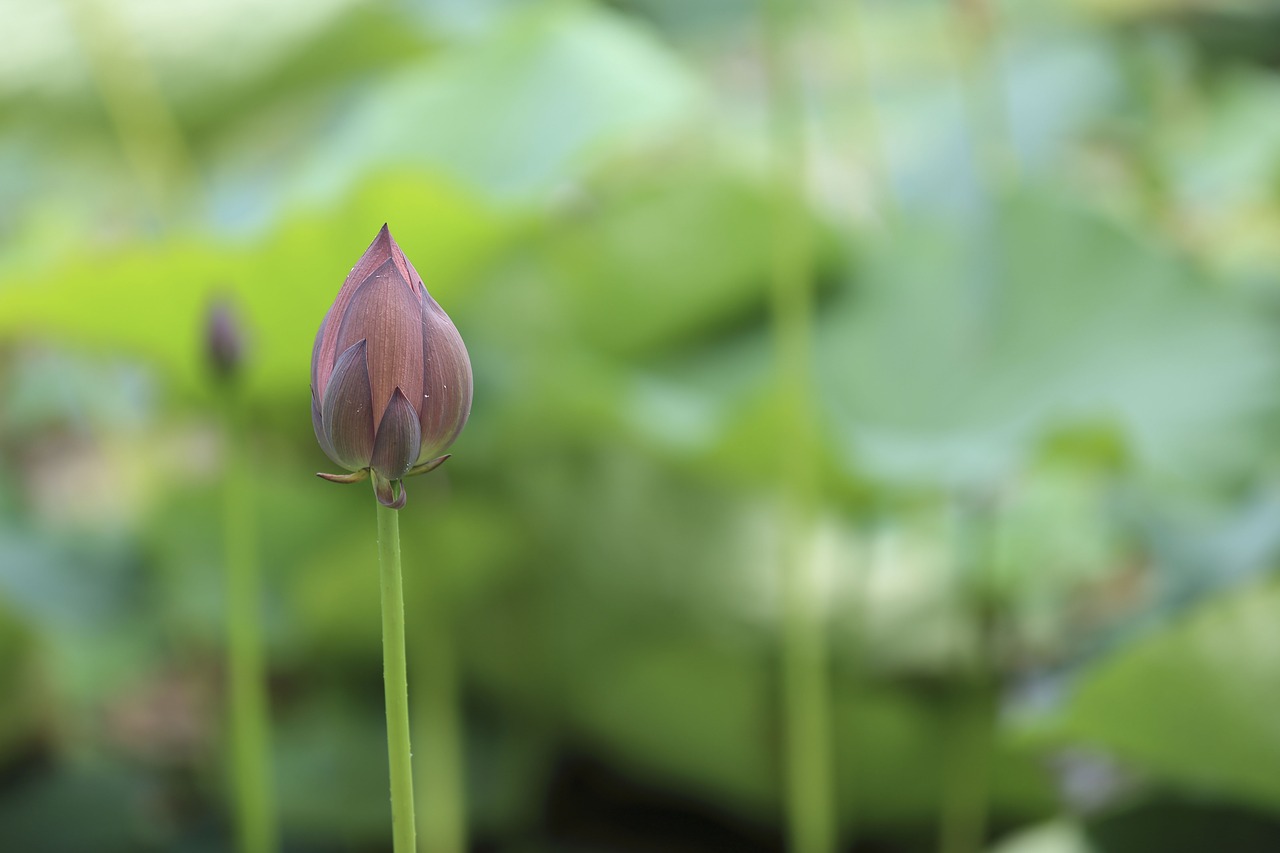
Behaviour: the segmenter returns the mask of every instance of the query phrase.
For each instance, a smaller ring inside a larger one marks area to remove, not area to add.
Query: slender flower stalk
[[[874,204],[878,204],[882,223],[891,227],[901,214],[901,205],[895,188],[881,116],[876,103],[872,64],[864,43],[862,29],[866,0],[852,0],[849,7],[853,28],[849,41],[848,48],[857,68],[856,82],[861,111],[859,126],[860,143],[866,158],[865,168],[871,180]]]
[[[992,756],[996,738],[999,689],[995,637],[1001,611],[997,602],[992,600],[987,579],[997,520],[996,509],[989,499],[970,494],[955,497],[956,517],[955,567],[957,584],[963,597],[968,623],[976,638],[971,656],[956,663],[959,693],[949,715],[944,758],[942,799],[940,804],[938,845],[941,853],[976,853],[985,848],[993,767]]]
[[[765,54],[771,116],[776,218],[773,245],[773,302],[780,401],[782,458],[781,489],[784,502],[781,551],[783,700],[786,809],[791,853],[832,853],[837,842],[832,776],[825,622],[813,585],[812,538],[817,504],[816,429],[811,366],[812,252],[804,190],[806,161],[800,88],[788,52],[789,17],[797,13],[795,5],[782,0],[772,0],[766,5]]]
[[[394,849],[395,853],[412,853],[416,848],[416,832],[410,743],[404,608],[398,518],[398,512],[379,500],[377,507],[384,665],[384,683],[387,723]]]
[[[261,626],[261,587],[254,516],[252,465],[243,405],[237,383],[244,358],[244,332],[232,306],[225,298],[212,302],[207,313],[205,333],[206,359],[221,394],[226,459],[224,489],[224,526],[228,694],[237,849],[243,853],[273,853],[278,842],[270,761],[270,730],[265,657]]]
[[[965,106],[973,138],[979,172],[987,192],[994,193],[1018,177],[1019,168],[1000,67],[998,23],[995,10],[987,0],[951,0],[950,7],[952,21],[949,30],[957,55]]]
[[[124,154],[160,220],[171,211],[180,189],[195,187],[197,180],[190,149],[177,119],[165,96],[159,75],[144,58],[146,54],[135,41],[118,5],[100,0],[68,4],[67,11],[82,45],[90,76]]]
[[[277,833],[269,752],[270,730],[264,645],[261,628],[261,582],[256,554],[256,533],[253,519],[252,474],[239,411],[230,412],[229,455],[225,492],[225,525],[229,692],[232,751],[235,785],[238,849],[244,853],[268,853],[277,849]]]
[[[377,505],[385,689],[394,847],[395,853],[414,853],[416,841],[405,640],[405,620],[398,515],[406,500],[403,478],[433,470],[449,457],[441,455],[457,437],[470,415],[472,376],[468,353],[453,323],[427,291],[419,275],[384,226],[347,277],[316,335],[311,372],[313,425],[318,442],[330,459],[351,473],[317,475],[332,482],[351,483],[371,477]],[[460,788],[454,779],[450,792]]]

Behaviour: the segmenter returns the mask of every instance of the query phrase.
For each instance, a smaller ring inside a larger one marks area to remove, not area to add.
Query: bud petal
[[[313,427],[317,440],[325,454],[331,459],[335,458],[335,453],[324,429],[321,407],[314,383],[311,388],[311,411],[313,422]]]
[[[417,459],[421,442],[420,426],[417,414],[401,390],[396,388],[386,409],[376,433],[371,463],[373,469],[386,479],[397,480],[404,476]]]
[[[422,445],[417,462],[434,459],[452,444],[468,421],[471,406],[473,382],[469,356],[461,337],[451,320],[430,295],[423,284],[419,283],[422,301],[423,399],[416,401],[420,411]]]
[[[342,353],[335,365],[321,403],[322,424],[325,436],[334,452],[330,457],[341,466],[353,471],[370,466],[375,436],[370,387],[366,356],[366,342],[362,340],[353,344]]]
[[[336,345],[341,350],[362,339],[367,341],[367,354],[375,423],[380,422],[396,388],[414,389],[422,386],[422,332],[419,319],[419,305],[412,287],[402,276],[393,260],[389,258],[362,282],[344,312],[336,337]]]
[[[329,314],[326,314],[317,333],[313,349],[313,354],[311,364],[311,385],[314,397],[323,395],[330,371],[328,368],[332,366],[332,361],[324,363],[324,377],[321,376],[322,351],[324,347],[325,332],[328,325]],[[324,384],[320,383],[323,377]]]

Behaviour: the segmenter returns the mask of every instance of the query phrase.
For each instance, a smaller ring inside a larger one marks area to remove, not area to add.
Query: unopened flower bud
[[[404,485],[394,486],[406,476],[428,472],[448,458],[440,455],[454,442],[469,417],[472,395],[472,374],[468,353],[454,324],[427,291],[419,275],[384,226],[347,277],[318,331],[313,351],[311,377],[313,427],[325,455],[352,475],[319,475],[335,482],[357,482],[371,473],[379,502],[397,509],[405,504]]]
[[[224,296],[215,298],[209,303],[205,318],[205,349],[207,361],[216,379],[225,382],[233,380],[239,372],[245,353],[245,344],[243,326],[230,298]]]

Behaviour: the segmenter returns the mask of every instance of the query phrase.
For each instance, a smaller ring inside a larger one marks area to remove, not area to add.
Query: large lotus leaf
[[[1017,3],[1001,9],[998,48],[968,55],[974,64],[966,82],[963,59],[956,53],[957,19],[945,3],[847,3],[829,7],[829,13],[813,19],[804,39],[824,55],[825,73],[806,80],[806,90],[822,114],[822,131],[811,140],[823,179],[815,190],[840,209],[868,205],[874,209],[952,210],[966,216],[983,194],[982,160],[1004,159],[1026,173],[1056,177],[1081,137],[1113,108],[1121,62],[1109,45],[1064,16],[1060,3]],[[853,194],[870,183],[871,197],[863,201]]]
[[[1243,801],[1271,809],[1280,808],[1280,778],[1272,771],[1280,760],[1280,731],[1273,711],[1280,703],[1280,623],[1274,616],[1280,606],[1280,587],[1269,581],[1207,603],[1185,617],[1123,650],[1084,675],[1066,708],[1057,733],[1072,741],[1102,748],[1152,776],[1193,792]]]
[[[724,330],[762,318],[770,273],[773,214],[768,193],[763,188],[724,177],[706,163],[686,163],[661,175],[646,175],[642,184],[628,182],[610,188],[584,210],[568,217],[547,248],[554,279],[561,283],[565,304],[580,329],[580,335],[594,347],[621,353],[653,353],[720,336]]]
[[[459,45],[456,49],[385,80],[342,119],[337,129],[319,140],[301,166],[300,182],[314,188],[344,187],[375,164],[428,165],[496,196],[518,199],[541,196],[575,178],[587,161],[610,150],[634,146],[640,138],[663,132],[689,116],[698,98],[692,75],[656,41],[614,14],[582,3],[555,3],[513,17],[485,39]]]
[[[112,3],[57,6],[5,4],[2,22],[12,48],[0,70],[0,106],[10,99],[55,102],[96,98],[99,74],[115,75],[113,85],[140,86],[135,75],[141,73],[163,82],[164,94],[181,105],[258,79],[283,66],[310,42],[344,21],[350,47],[376,32],[361,25],[377,19],[386,45],[387,29],[378,15],[355,16],[360,0],[286,0],[268,7],[253,0],[180,0],[160,4],[145,0],[121,0]],[[330,66],[350,61],[347,54],[334,52],[329,57]],[[236,61],[227,61],[231,50]]]
[[[1006,199],[994,214],[964,230],[934,231],[906,225],[870,251],[858,283],[824,313],[819,327],[821,397],[851,464],[906,483],[986,484],[1029,458],[1045,434],[1075,424],[1113,424],[1140,464],[1185,476],[1243,468],[1260,446],[1256,418],[1272,406],[1277,367],[1273,328],[1230,294],[1197,279],[1184,265],[1115,226],[1041,196],[1026,194]]]

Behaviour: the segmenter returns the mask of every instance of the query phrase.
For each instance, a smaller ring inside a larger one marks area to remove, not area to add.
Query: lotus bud
[[[206,359],[216,379],[223,382],[231,382],[239,372],[245,353],[245,343],[242,323],[229,297],[217,297],[209,303],[205,318],[205,351]]]
[[[316,438],[328,457],[351,474],[318,474],[333,482],[357,482],[371,475],[379,502],[398,510],[406,501],[402,478],[432,470],[449,457],[440,455],[452,444],[468,420],[472,398],[472,372],[467,351],[454,324],[427,291],[418,273],[384,226],[347,277],[316,335],[311,368],[312,416]]]

